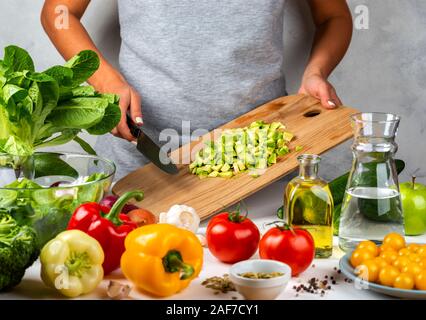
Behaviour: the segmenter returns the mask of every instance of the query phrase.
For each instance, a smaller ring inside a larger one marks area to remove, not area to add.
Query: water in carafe
[[[360,241],[369,240],[380,242],[387,233],[394,232],[404,234],[404,228],[397,174],[393,156],[397,149],[395,137],[399,123],[399,117],[393,114],[375,113],[363,113],[352,116],[352,122],[354,129],[354,142],[352,146],[354,158],[343,202],[339,230],[339,246],[345,251],[355,248]]]

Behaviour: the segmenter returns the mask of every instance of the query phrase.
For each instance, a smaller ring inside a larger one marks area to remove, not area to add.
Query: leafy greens
[[[61,145],[74,140],[87,152],[94,153],[93,149],[77,135],[84,130],[93,135],[102,135],[111,131],[119,122],[121,113],[118,106],[119,98],[113,94],[99,94],[92,86],[82,85],[99,67],[100,61],[96,53],[89,50],[83,51],[72,58],[63,66],[54,66],[43,72],[39,73],[35,71],[34,63],[28,52],[16,46],[9,46],[5,48],[3,60],[0,60],[0,153],[5,153],[17,156],[30,156],[39,148]]]

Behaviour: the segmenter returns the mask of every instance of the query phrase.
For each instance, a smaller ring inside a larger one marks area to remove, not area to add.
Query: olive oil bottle
[[[333,243],[333,228],[332,223],[333,205],[333,201],[331,193],[327,183],[318,176],[318,169],[320,160],[320,156],[305,154],[298,157],[300,168],[299,175],[288,183],[286,189],[284,198],[286,219],[289,226],[296,226],[304,229],[310,232],[313,237],[315,244],[315,258],[326,258],[331,256]]]

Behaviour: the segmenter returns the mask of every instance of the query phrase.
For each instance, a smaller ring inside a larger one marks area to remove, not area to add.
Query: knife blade
[[[176,166],[164,151],[145,133],[141,127],[137,126],[128,114],[126,116],[128,125],[131,133],[137,140],[136,146],[137,150],[143,154],[147,158],[155,165],[163,171],[169,174],[177,174],[178,170]],[[161,162],[161,159],[166,160]]]

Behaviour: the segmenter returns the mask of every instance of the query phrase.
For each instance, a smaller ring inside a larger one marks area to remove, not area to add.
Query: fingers
[[[141,109],[141,98],[137,92],[137,91],[132,88],[130,91],[130,99],[131,97],[130,106],[130,113],[131,117],[136,124],[140,126],[141,125],[143,125],[143,119]]]
[[[339,106],[343,105],[342,101],[341,101],[336,92],[334,88],[335,87],[331,87],[331,97],[334,102],[335,100],[338,106]]]
[[[135,140],[135,138],[131,133],[129,128],[127,124],[126,115],[128,108],[129,110],[130,102],[130,91],[128,94],[122,95],[121,94],[120,98],[121,120],[117,126],[112,132],[113,135],[123,138],[129,141],[131,141]]]
[[[336,93],[333,87],[329,84],[324,84],[319,88],[318,93],[319,96],[316,98],[320,99],[322,106],[327,109],[334,109],[341,105],[341,102]]]

